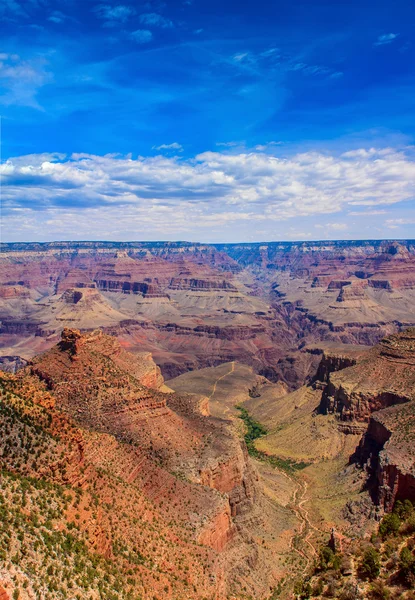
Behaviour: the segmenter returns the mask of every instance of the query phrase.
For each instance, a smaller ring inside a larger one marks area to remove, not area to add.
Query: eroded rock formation
[[[56,343],[61,330],[66,325],[84,330],[104,327],[130,349],[152,351],[166,378],[175,377],[191,369],[217,365],[234,359],[251,366],[274,381],[283,380],[292,391],[314,375],[315,361],[310,361],[301,351],[309,344],[346,344],[373,345],[386,336],[415,323],[415,247],[413,241],[361,241],[211,245],[180,243],[59,242],[44,244],[3,244],[0,260],[0,353],[7,355],[19,354],[22,342],[26,359]]]
[[[117,479],[120,528],[123,520],[121,513],[137,518],[141,505],[148,514],[150,504],[159,533],[178,536],[178,556],[194,545],[201,544],[215,557],[210,570],[204,579],[200,593],[202,598],[216,588],[215,581],[220,581],[224,591],[216,590],[217,598],[225,597],[228,583],[237,581],[238,576],[227,562],[228,544],[248,560],[254,549],[251,541],[241,534],[242,521],[252,510],[255,498],[255,476],[249,463],[246,448],[226,421],[210,417],[206,398],[185,394],[165,393],[164,379],[148,352],[136,355],[126,352],[115,338],[96,331],[87,335],[65,327],[59,343],[50,350],[35,358],[15,375],[1,375],[1,387],[8,392],[7,402],[16,397],[17,406],[57,437],[42,459],[41,470],[38,461],[22,463],[25,474],[42,476],[64,484],[89,490],[94,480],[95,495],[102,487],[103,501],[108,495],[108,475]],[[115,560],[113,546],[114,540],[107,520],[115,518],[103,505],[95,520],[89,519],[84,525],[93,550]],[[5,468],[17,463],[10,451],[0,449],[0,461]],[[138,503],[133,512],[127,507],[125,494],[131,494],[131,501]],[[133,529],[124,533],[127,542],[137,535]],[[2,443],[6,445],[10,430],[6,428]],[[154,548],[163,547],[164,541],[156,542],[153,535]],[[173,519],[177,526],[167,524]]]
[[[323,392],[320,410],[325,413],[334,413],[339,420],[340,429],[346,433],[363,433],[363,437],[352,459],[366,468],[369,476],[369,483],[375,502],[390,511],[396,500],[408,498],[415,501],[415,328],[410,328],[402,333],[390,336],[381,341],[377,346],[354,358],[354,365],[347,366],[348,359],[341,357],[328,363],[325,356],[319,369],[319,378],[323,385]]]

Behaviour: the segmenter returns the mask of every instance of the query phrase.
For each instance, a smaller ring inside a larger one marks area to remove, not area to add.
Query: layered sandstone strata
[[[26,359],[54,344],[65,324],[84,330],[105,327],[131,350],[152,352],[166,377],[175,377],[191,369],[210,366],[233,360],[243,362],[274,381],[282,380],[292,391],[312,377],[315,365],[301,350],[308,345],[329,343],[371,345],[415,322],[415,247],[412,241],[361,241],[210,245],[183,243],[58,242],[46,244],[3,244],[0,260],[0,354],[21,355]]]
[[[157,461],[167,469],[180,472],[192,481],[227,495],[230,516],[235,516],[244,510],[249,510],[254,497],[253,480],[246,453],[239,442],[225,425],[207,416],[208,409],[198,397],[182,397],[175,394],[162,392],[164,382],[159,369],[148,353],[133,355],[123,350],[117,340],[98,331],[85,335],[76,330],[64,329],[60,343],[44,354],[34,359],[28,369],[32,376],[43,382],[56,399],[57,407],[72,417],[83,426],[114,435],[119,439],[138,446],[148,459]],[[228,534],[221,532],[219,537],[224,540]],[[229,536],[233,527],[229,520]]]
[[[159,370],[148,353],[134,355],[125,351],[116,339],[99,331],[83,335],[76,329],[64,328],[59,344],[35,358],[15,375],[1,375],[0,380],[1,395],[0,428],[5,415],[12,414],[9,406],[4,413],[4,401],[13,403],[16,410],[23,411],[21,431],[15,416],[13,426],[5,425],[0,444],[0,463],[5,469],[20,467],[24,476],[39,477],[85,491],[94,496],[94,514],[82,518],[88,509],[81,506],[72,510],[81,514],[81,525],[92,550],[114,561],[119,560],[114,549],[115,536],[121,535],[127,548],[140,546],[140,553],[149,557],[149,563],[135,568],[150,584],[141,594],[143,598],[150,598],[146,591],[158,589],[158,583],[153,581],[151,564],[161,564],[161,581],[170,581],[171,589],[164,597],[186,596],[181,579],[175,583],[176,564],[194,554],[194,562],[190,576],[193,598],[227,597],[228,584],[241,585],[235,559],[254,565],[258,552],[250,533],[243,531],[243,522],[250,519],[256,497],[255,478],[244,446],[228,421],[210,417],[207,397],[188,394],[163,393],[165,386]],[[43,439],[52,434],[51,440],[36,457],[26,457],[30,443],[14,446],[10,436],[25,436],[34,419],[33,431]],[[269,574],[259,568],[255,573],[255,585],[267,591]],[[66,527],[64,521],[56,521],[56,527]],[[15,457],[14,452],[22,453],[22,459]],[[254,585],[248,581],[244,577],[244,585]]]
[[[396,500],[415,499],[415,328],[410,328],[402,333],[390,336],[372,349],[354,358],[354,365],[337,370],[348,363],[341,357],[330,366],[324,356],[319,371],[319,377],[323,383],[323,392],[320,410],[325,413],[333,413],[338,417],[340,430],[346,433],[364,433],[360,443],[352,459],[368,469],[369,485],[376,503],[390,511]]]
[[[410,328],[404,332],[386,338],[372,350],[367,352],[356,365],[332,374],[323,396],[321,408],[325,412],[334,412],[343,421],[359,421],[368,422],[371,414],[375,411],[394,405],[415,400],[415,328]]]

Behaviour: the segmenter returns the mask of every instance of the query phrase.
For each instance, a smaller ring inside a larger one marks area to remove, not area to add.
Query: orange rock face
[[[38,477],[83,491],[82,500],[76,507],[69,504],[64,515],[55,518],[54,528],[66,529],[68,522],[77,521],[90,549],[113,561],[117,561],[116,540],[120,536],[127,547],[139,547],[139,552],[164,565],[161,581],[170,586],[173,596],[187,594],[177,576],[177,565],[198,556],[189,573],[190,579],[199,591],[192,594],[194,598],[213,597],[225,598],[228,577],[235,583],[235,574],[226,571],[228,544],[237,544],[241,556],[250,556],[252,548],[240,535],[234,520],[241,514],[251,511],[254,497],[254,479],[242,443],[224,421],[209,417],[206,397],[160,392],[164,380],[148,353],[133,355],[123,350],[116,339],[99,331],[87,335],[65,327],[59,343],[16,374],[0,376],[0,385],[10,403],[23,413],[20,435],[29,422],[35,422],[51,440],[37,456],[36,461],[26,458],[24,447],[17,446],[15,452],[22,453],[22,461],[9,450],[0,454],[0,463],[7,469],[19,467],[24,476]],[[141,577],[149,580],[149,589],[140,591],[143,598],[150,598],[159,585],[151,569],[139,566]],[[4,428],[0,444],[9,447],[8,437],[14,432],[9,426]],[[92,503],[95,507],[92,515],[89,507]],[[205,561],[212,565],[206,571]],[[222,591],[217,590],[219,580]]]
[[[10,597],[6,590],[0,585],[0,600],[10,600]]]
[[[334,412],[344,421],[362,421],[367,422],[372,412],[394,405],[415,400],[415,329],[411,328],[404,332],[384,339],[376,347],[364,354],[358,359],[356,364],[331,375],[323,396],[322,405],[323,411]]]

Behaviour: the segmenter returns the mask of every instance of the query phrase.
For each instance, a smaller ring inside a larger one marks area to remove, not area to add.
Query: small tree
[[[405,532],[406,534],[410,534],[415,533],[415,512],[411,515],[410,515],[405,524]]]
[[[405,546],[400,553],[399,563],[399,567],[400,573],[402,577],[407,585],[413,585],[415,582],[415,558],[409,548]]]
[[[401,525],[401,521],[397,513],[392,513],[384,516],[379,526],[379,533],[383,539],[391,535],[396,535],[399,531]]]
[[[294,593],[297,598],[301,600],[308,600],[310,597],[312,593],[312,589],[310,583],[307,581],[301,581],[301,580],[296,582],[294,586]]]
[[[380,571],[380,556],[378,551],[374,547],[369,547],[364,553],[360,566],[360,571],[363,576],[370,579],[375,579],[379,575]]]
[[[405,502],[397,501],[395,504],[393,511],[395,513],[403,520],[407,519],[409,517],[413,514],[414,510],[413,503],[409,500],[407,499],[403,501]]]
[[[335,556],[332,550],[329,546],[325,546],[320,550],[319,559],[320,567],[323,571],[324,570],[328,569],[331,565]]]

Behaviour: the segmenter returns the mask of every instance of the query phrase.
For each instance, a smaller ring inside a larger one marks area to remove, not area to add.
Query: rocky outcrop
[[[355,459],[367,469],[370,477],[369,484],[374,500],[386,510],[391,510],[396,501],[407,499],[415,502],[415,446],[414,442],[415,420],[415,402],[411,401],[402,406],[395,406],[375,413],[371,416],[367,430],[356,452]]]
[[[131,354],[124,351],[117,340],[98,331],[85,335],[76,330],[64,328],[59,345],[33,360],[25,372],[43,384],[56,400],[56,406],[80,425],[101,433],[113,435],[116,439],[140,448],[140,456],[146,460],[149,468],[153,461],[169,471],[182,473],[188,480],[220,494],[212,506],[216,511],[212,521],[208,521],[200,533],[201,539],[210,540],[216,550],[222,549],[233,534],[232,520],[252,509],[255,494],[254,481],[246,450],[224,422],[208,417],[208,399],[204,397],[161,392],[164,381],[149,353]],[[147,491],[156,497],[159,493],[158,488],[152,484]],[[160,473],[159,477],[167,484],[166,476]]]
[[[233,537],[235,533],[235,527],[232,522],[228,506],[224,511],[217,514],[201,532],[198,538],[199,543],[210,547],[219,552],[223,551],[227,544]]]
[[[217,462],[209,461],[209,463],[201,468],[200,473],[200,480],[201,484],[211,487],[221,492],[229,495],[229,502],[232,518],[250,511],[251,510],[255,495],[254,477],[251,466],[249,465],[247,453],[239,445],[235,446],[234,455],[227,458],[222,458]]]
[[[386,338],[372,350],[366,353],[356,365],[330,375],[329,380],[323,394],[321,405],[322,412],[333,412],[343,421],[357,421],[368,422],[371,414],[386,407],[411,401],[415,399],[415,329],[411,328],[402,333]]]
[[[10,597],[6,590],[0,584],[0,600],[10,600]]]
[[[33,335],[34,336],[45,337],[49,333],[44,329],[45,323],[33,321],[4,319],[0,324],[0,334],[14,335],[27,336]]]
[[[28,364],[28,361],[19,356],[0,356],[0,369],[5,372],[14,373],[18,370],[24,367]]]
[[[139,294],[147,298],[169,298],[168,294],[162,292],[160,286],[145,282],[134,281],[106,280],[100,279],[95,282],[100,291],[111,292],[120,292],[124,294]]]
[[[396,500],[415,499],[415,329],[411,328],[402,333],[386,338],[374,348],[356,357],[354,365],[330,372],[324,356],[319,370],[321,382],[325,380],[320,408],[323,413],[334,413],[339,420],[340,429],[345,433],[364,434],[352,459],[368,470],[368,484],[375,502],[386,510],[391,510]]]
[[[326,350],[324,351],[315,376],[313,381],[324,383],[328,383],[331,374],[349,367],[355,365],[357,360],[357,356],[362,353],[362,351],[350,349],[344,349],[336,351],[335,349],[331,350]]]
[[[12,282],[8,282],[7,285],[0,287],[0,298],[6,299],[23,298],[29,298],[29,292],[28,288],[21,285],[16,285]]]
[[[209,280],[197,279],[191,278],[175,277],[170,280],[169,289],[176,290],[192,290],[223,291],[237,291],[237,288],[228,281],[224,280],[211,279]]]

